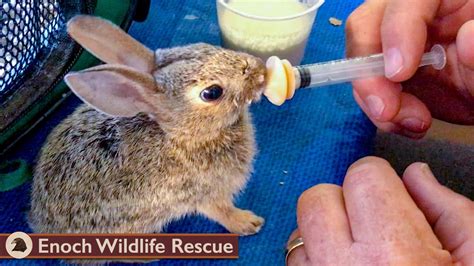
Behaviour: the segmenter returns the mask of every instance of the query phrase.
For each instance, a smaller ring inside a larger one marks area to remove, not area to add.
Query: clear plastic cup
[[[299,65],[304,55],[305,47],[313,25],[318,8],[324,3],[324,0],[217,0],[218,17],[223,46],[230,49],[246,52],[259,57],[265,60],[269,57],[275,55],[283,59],[287,59],[294,65]]]

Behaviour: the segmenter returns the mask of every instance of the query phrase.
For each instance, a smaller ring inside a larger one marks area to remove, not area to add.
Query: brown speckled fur
[[[170,49],[157,50],[154,55],[156,66],[151,74],[156,82],[156,93],[162,97],[150,99],[157,111],[149,114],[141,113],[131,117],[115,117],[102,113],[87,105],[82,105],[52,132],[42,150],[34,172],[31,208],[29,219],[33,231],[44,233],[148,233],[159,232],[165,224],[184,215],[197,212],[217,221],[232,232],[244,235],[257,233],[264,220],[251,212],[235,208],[232,198],[244,188],[250,174],[255,150],[254,136],[247,101],[260,98],[264,68],[261,61],[248,55],[230,51],[204,44],[197,44]],[[224,97],[217,102],[210,104],[195,103],[185,96],[194,87],[203,89],[215,83],[220,84],[224,90]]]

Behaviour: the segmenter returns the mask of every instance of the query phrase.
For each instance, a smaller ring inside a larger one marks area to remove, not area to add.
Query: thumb
[[[474,262],[474,255],[471,250],[474,250],[474,202],[464,197],[441,185],[434,176],[427,164],[415,163],[408,167],[405,172],[403,178],[404,183],[408,191],[431,225],[435,233],[441,242],[444,249],[450,251],[456,261],[469,263]]]
[[[458,53],[459,58],[462,64],[469,69],[474,70],[474,50],[471,48],[474,47],[474,20],[468,21],[459,29],[456,42]]]
[[[472,96],[474,96],[474,48],[474,20],[470,20],[463,25],[458,32],[456,43],[457,52],[460,63],[460,67],[462,68],[461,75],[467,90],[469,91]]]

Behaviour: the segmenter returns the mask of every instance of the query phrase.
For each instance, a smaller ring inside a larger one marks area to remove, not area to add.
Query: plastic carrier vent
[[[0,13],[1,11],[0,22],[0,98],[3,98],[14,85],[20,81],[22,75],[25,71],[35,60],[38,53],[42,48],[51,44],[49,40],[54,32],[58,30],[63,19],[58,1],[54,0],[1,0]]]

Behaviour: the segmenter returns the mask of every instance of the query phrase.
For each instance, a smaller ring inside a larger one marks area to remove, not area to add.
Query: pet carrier
[[[29,0],[1,0],[0,10],[1,14],[0,19],[0,155],[4,153],[24,135],[39,122],[70,93],[62,80],[65,74],[71,70],[81,70],[99,62],[86,52],[67,35],[65,28],[67,21],[76,14],[92,14],[103,17],[127,29],[133,20],[145,20],[149,8],[150,0]]]

